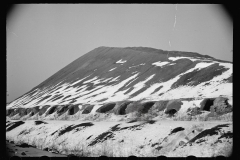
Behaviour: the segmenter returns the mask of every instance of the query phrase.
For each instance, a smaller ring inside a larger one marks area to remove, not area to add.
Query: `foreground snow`
[[[111,157],[126,157],[133,155],[140,157],[154,157],[162,155],[177,157],[185,157],[191,155],[198,157],[207,157],[223,155],[228,157],[231,153],[232,147],[232,122],[228,122],[206,121],[202,122],[190,121],[177,121],[165,120],[133,122],[129,123],[125,122],[101,121],[102,122],[80,121],[36,121],[32,120],[24,121],[7,121],[6,138],[17,143],[26,143],[35,146],[40,149],[50,148],[62,154],[73,154],[81,156],[86,156],[93,157],[103,155]]]

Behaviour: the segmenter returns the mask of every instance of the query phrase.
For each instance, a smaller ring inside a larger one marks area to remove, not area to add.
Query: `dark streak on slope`
[[[86,128],[87,127],[93,126],[95,124],[88,122],[86,123],[82,123],[78,125],[73,126],[75,125],[71,125],[62,130],[61,129],[58,135],[59,136],[60,136],[66,133],[71,131],[76,128],[80,127],[84,127],[82,129]],[[79,131],[79,129],[75,130],[78,131]],[[55,133],[54,131],[53,135]]]
[[[12,126],[8,127],[6,131],[8,131],[6,132],[10,131],[15,128],[25,123],[26,122],[20,121],[16,121],[18,122],[14,122],[9,125],[14,124]]]
[[[173,84],[171,88],[176,88],[182,85],[187,85],[195,86],[201,83],[206,82],[210,80],[216,76],[220,75],[224,72],[228,70],[228,68],[224,68],[223,66],[219,66],[219,64],[213,64],[205,68],[201,69],[200,70],[196,69],[194,71],[187,73],[183,75]],[[190,82],[192,83],[189,83]]]
[[[45,124],[49,124],[48,123],[41,121],[35,121],[35,125]]]
[[[199,139],[204,137],[207,136],[217,135],[219,130],[223,127],[227,127],[231,124],[221,124],[223,125],[218,125],[210,129],[207,129],[203,131],[189,141],[188,143],[192,143]]]
[[[112,132],[105,132],[101,134],[92,141],[88,146],[92,146],[98,143],[103,142],[108,139],[113,138],[115,134]]]
[[[161,86],[157,88],[150,94],[153,94],[159,91],[163,86]]]
[[[233,138],[233,133],[229,131],[228,132],[221,135],[218,139],[227,138],[228,139],[229,138]]]
[[[176,127],[178,128],[174,128],[169,135],[170,135],[177,132],[182,131],[185,129],[181,127]]]

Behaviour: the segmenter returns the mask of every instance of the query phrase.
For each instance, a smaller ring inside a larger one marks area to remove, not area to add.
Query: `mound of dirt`
[[[79,110],[79,109],[78,105],[71,105],[70,107],[69,105],[68,115],[72,115],[76,114]]]
[[[212,106],[215,99],[216,98],[207,98],[203,100],[200,104],[200,106],[201,110],[210,111],[210,107]]]
[[[57,110],[57,106],[55,106],[51,107],[46,113],[46,116],[52,114]]]
[[[119,105],[117,104],[115,107],[114,113],[117,115],[125,115],[126,113],[126,109],[129,104],[133,102],[129,101],[128,102],[124,102]]]
[[[44,106],[39,110],[39,114],[40,116],[44,114],[49,107],[52,107],[50,105],[46,105]]]
[[[169,101],[165,100],[166,101],[159,101],[155,102],[155,103],[151,109],[153,110],[162,111],[166,108]]]
[[[89,114],[92,110],[94,106],[95,105],[91,105],[87,106],[83,111],[82,114]]]
[[[127,105],[126,109],[125,110],[126,114],[133,112],[138,111],[141,105],[143,105],[138,101],[134,101],[136,102],[133,102]]]
[[[219,115],[225,114],[230,112],[232,111],[232,107],[228,102],[228,98],[220,97],[219,97],[215,99],[212,106],[211,105],[210,111],[213,113],[217,113]]]
[[[149,109],[153,107],[155,103],[156,102],[146,102],[142,104],[139,106],[138,112],[143,113],[143,114],[148,113]]]
[[[106,104],[97,109],[96,112],[103,113],[108,113],[106,112],[110,111],[115,107],[116,103],[110,103]]]
[[[175,114],[176,112],[180,110],[181,106],[183,103],[179,100],[172,100],[168,102],[165,110],[165,113],[171,116]]]
[[[57,112],[58,116],[60,116],[66,112],[67,112],[68,108],[68,105],[60,105],[62,106],[58,106]]]

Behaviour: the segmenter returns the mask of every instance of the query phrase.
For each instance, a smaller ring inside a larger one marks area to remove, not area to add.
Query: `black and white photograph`
[[[6,16],[6,100],[6,157],[14,157],[117,157],[231,157],[233,150],[233,84],[232,80],[233,68],[233,18],[224,5],[218,4],[184,4],[118,3],[92,4],[88,3],[64,4],[37,3],[39,4],[14,4]]]

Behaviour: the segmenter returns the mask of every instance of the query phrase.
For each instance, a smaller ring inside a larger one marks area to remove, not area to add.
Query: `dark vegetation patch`
[[[176,127],[178,128],[174,128],[169,135],[170,135],[177,132],[185,130],[185,129],[181,127]]]
[[[137,125],[136,125],[125,127],[119,129],[119,131],[128,129],[129,130],[133,130],[131,131],[137,130],[141,130],[144,125],[145,124],[139,124]]]
[[[22,152],[21,155],[26,155],[26,153],[24,152]]]
[[[95,105],[91,105],[87,106],[83,111],[82,114],[89,114],[92,110],[94,106]]]
[[[133,123],[138,121],[136,120],[132,120],[128,122],[126,123]]]
[[[47,122],[39,121],[35,121],[35,125],[45,124],[49,124]]]
[[[60,116],[66,112],[67,112],[68,108],[68,105],[64,105],[60,107],[57,111],[58,116]]]
[[[49,107],[52,107],[50,105],[46,105],[44,106],[39,110],[39,114],[40,116],[44,114]]]
[[[109,98],[104,98],[100,100],[98,100],[98,102],[102,102],[108,99]]]
[[[150,146],[153,147],[160,144],[161,143],[155,143]]]
[[[201,139],[195,142],[198,144],[206,141],[207,140]]]
[[[177,113],[177,110],[176,109],[170,109],[164,112],[170,116],[171,117],[175,115],[173,114]]]
[[[230,125],[228,124],[221,124],[223,125],[218,125],[210,129],[207,129],[203,131],[189,141],[188,143],[192,143],[199,139],[207,136],[218,135],[218,131],[223,127],[227,127]]]
[[[150,121],[146,121],[148,122],[146,123],[153,124],[157,121],[152,120],[148,120]]]
[[[223,97],[219,97],[215,99],[214,102],[214,103],[210,108],[211,113],[216,113],[218,115],[222,115],[227,113],[232,112],[232,106],[228,103],[228,99]]]
[[[188,108],[187,111],[187,115],[191,116],[195,116],[198,115],[202,113],[200,108],[198,107],[194,107],[192,108]]]
[[[214,64],[205,68],[198,70],[197,69],[189,73],[183,75],[173,84],[171,88],[177,88],[178,86],[185,85],[190,85],[194,86],[199,84],[200,83],[206,82],[210,80],[216,76],[220,75],[224,72],[228,70],[229,69],[222,67],[224,66],[219,66],[219,64]],[[191,82],[191,84],[187,84],[190,82]]]
[[[82,123],[78,125],[73,126],[75,125],[71,125],[67,127],[59,132],[59,136],[60,136],[66,133],[71,131],[76,128],[81,127],[83,127],[80,129],[83,129],[87,127],[89,127],[95,125],[89,122],[85,123]],[[77,131],[79,131],[78,129]]]
[[[23,144],[17,145],[16,146],[24,148],[35,147],[26,143],[21,143]]]
[[[70,106],[68,111],[68,115],[72,115],[76,114],[79,110],[79,109],[78,105],[73,105],[71,106]]]
[[[109,131],[105,132],[96,137],[88,146],[92,146],[98,143],[100,143],[106,141],[108,139],[113,138],[115,134],[112,132]]]
[[[126,109],[129,104],[133,102],[125,102],[123,103],[116,109],[115,114],[120,115],[125,115],[126,113]]]
[[[103,113],[105,113],[111,110],[115,107],[116,103],[108,103],[110,104],[106,104],[97,109],[96,112]]]
[[[201,108],[200,106],[201,110],[210,111],[210,107],[212,106],[215,99],[213,98],[207,98],[209,99],[204,99],[200,104]]]
[[[156,147],[158,148],[154,148],[157,150],[160,150],[164,147],[161,146]]]
[[[29,128],[31,129],[25,129],[21,131],[18,135],[22,135],[20,134],[24,135],[29,134],[32,130],[33,132],[34,128]]]
[[[8,127],[6,131],[8,131],[6,132],[10,131],[15,128],[25,123],[26,122],[20,121],[18,121],[16,122],[10,123],[14,125],[12,125],[9,127]]]
[[[93,135],[89,136],[86,140],[90,139],[92,136]]]
[[[227,133],[223,133],[218,139],[227,138],[225,139],[233,138],[233,133],[229,131]]]
[[[150,94],[153,94],[159,91],[163,86],[161,86],[157,88]]]
[[[118,124],[114,126],[110,128],[111,129],[109,130],[114,132],[115,131],[119,131],[120,127],[117,127],[121,124]]]

